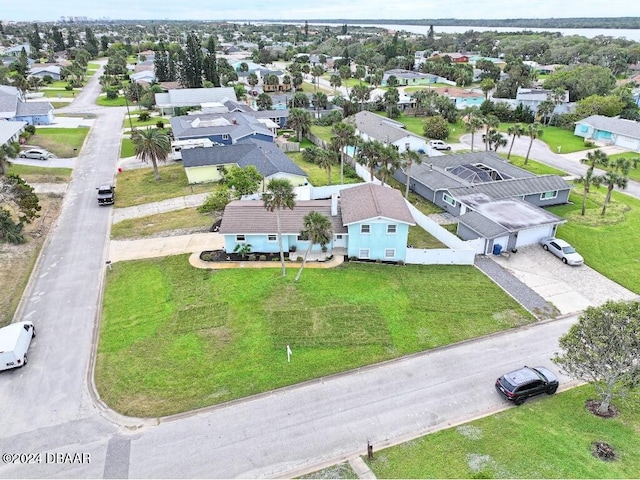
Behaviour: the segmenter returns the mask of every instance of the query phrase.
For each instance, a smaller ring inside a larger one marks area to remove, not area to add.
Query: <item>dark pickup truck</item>
[[[115,186],[108,184],[97,187],[98,193],[98,204],[102,206],[103,205],[110,205],[114,204],[115,198]]]

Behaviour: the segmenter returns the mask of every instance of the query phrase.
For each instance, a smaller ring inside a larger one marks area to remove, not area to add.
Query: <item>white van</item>
[[[28,321],[19,322],[0,328],[0,371],[24,366],[28,363],[27,354],[32,338],[36,336],[35,328],[32,322]]]

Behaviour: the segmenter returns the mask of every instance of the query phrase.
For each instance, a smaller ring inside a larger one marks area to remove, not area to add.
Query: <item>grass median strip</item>
[[[277,269],[208,271],[194,269],[188,263],[186,255],[161,259],[117,263],[107,274],[96,374],[96,382],[101,398],[117,411],[132,416],[161,416],[203,407],[427,349],[530,322],[534,319],[474,267],[454,266],[391,266],[371,264],[348,264],[332,270],[307,270],[301,283],[294,282],[292,271],[283,279]],[[294,351],[291,363],[286,362],[286,344]]]

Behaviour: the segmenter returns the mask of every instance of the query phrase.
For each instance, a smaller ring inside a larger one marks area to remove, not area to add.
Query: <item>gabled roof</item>
[[[0,87],[0,118],[14,118],[17,108],[18,100],[17,93],[12,94],[7,91],[3,91]]]
[[[408,136],[413,136],[417,138],[422,138],[404,129],[404,125],[399,122],[389,119],[368,111],[362,111],[344,120],[354,125],[359,132],[365,134],[371,138],[387,143],[392,143]]]
[[[27,123],[22,121],[0,121],[0,146],[4,145],[8,141],[23,130]]]
[[[578,124],[587,124],[600,131],[606,131],[634,138],[640,138],[640,123],[632,120],[628,120],[597,115],[592,115],[576,122]]]
[[[545,175],[535,177],[512,179],[498,181],[478,184],[456,188],[450,188],[449,193],[463,203],[467,203],[463,200],[470,195],[479,194],[485,195],[493,200],[497,200],[553,191],[571,190],[571,185],[561,177],[556,175]]]
[[[423,79],[432,79],[437,78],[437,75],[427,74],[404,69],[392,69],[384,72],[384,80],[391,76],[395,76],[397,78],[410,79],[414,79],[418,78]]]
[[[225,208],[219,231],[220,234],[277,234],[276,213],[267,211],[262,201],[232,201]],[[334,234],[347,234],[347,228],[341,224],[340,206],[338,206],[338,216],[331,216],[331,200],[314,200],[312,201],[297,201],[293,210],[287,208],[280,210],[281,229],[282,235],[298,235],[303,228],[304,218],[307,214],[313,211],[323,214],[331,220]]]
[[[41,65],[35,64],[31,66],[29,73],[31,75],[35,75],[39,73],[43,73],[50,72],[60,76],[61,71],[61,67],[57,65]]]
[[[233,145],[183,149],[181,153],[184,168],[203,166],[236,164],[242,168],[251,165],[255,166],[264,177],[268,177],[278,173],[284,173],[306,177],[308,175],[273,143],[252,139],[247,139]]]
[[[385,187],[371,183],[368,183],[363,185],[341,190],[340,194],[341,198],[342,214],[343,223],[346,225],[371,219],[382,218],[393,220],[412,225],[416,225],[401,193],[396,189]]]

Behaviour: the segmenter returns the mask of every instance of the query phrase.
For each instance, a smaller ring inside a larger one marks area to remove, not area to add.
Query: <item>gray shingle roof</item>
[[[485,195],[493,200],[497,200],[553,191],[570,190],[571,186],[568,182],[561,177],[556,175],[544,175],[544,176],[506,180],[449,189],[450,194],[463,203],[466,196],[480,193]]]
[[[274,137],[273,132],[264,126],[253,114],[253,112],[232,112],[228,113],[199,114],[174,117],[170,120],[175,139],[185,139],[203,137],[207,136],[228,134],[234,142],[255,132],[264,135]]]
[[[597,115],[593,115],[576,122],[578,124],[587,124],[598,130],[605,131],[634,138],[640,138],[640,123],[632,120],[628,120]]]
[[[346,119],[346,121],[353,124],[360,133],[363,133],[372,138],[386,143],[390,142],[392,143],[408,136],[413,136],[417,138],[421,138],[405,129],[401,123],[395,121],[367,111],[362,111]]]
[[[413,225],[415,224],[412,216],[401,193],[395,189],[368,183],[359,186],[341,190],[340,194],[343,219],[344,224],[347,225],[357,222],[381,217]]]
[[[13,118],[17,109],[18,98],[17,97],[17,93],[13,94],[7,91],[0,90],[0,113],[4,114],[8,118]]]
[[[26,126],[26,122],[20,121],[0,121],[0,146],[4,145],[7,142],[15,135],[20,132]]]
[[[490,239],[506,235],[510,232],[507,229],[475,211],[469,211],[458,218],[459,222],[479,234],[479,236]]]
[[[566,221],[540,208],[519,199],[513,198],[494,200],[482,194],[475,194],[473,199],[467,202],[472,205],[472,209],[480,215],[512,232],[539,226],[559,224]],[[489,229],[489,225],[485,223],[484,228]]]
[[[16,116],[20,117],[24,116],[43,115],[47,115],[54,109],[50,102],[37,101],[35,102],[18,102],[17,107]]]
[[[203,147],[181,150],[184,168],[190,167],[237,164],[242,168],[253,164],[265,178],[278,173],[285,173],[307,177],[307,174],[273,143],[252,139],[245,139],[234,145]]]
[[[233,201],[225,208],[219,232],[221,234],[277,234],[276,213],[267,211],[261,201]],[[319,212],[330,219],[335,234],[347,234],[347,228],[343,226],[339,206],[337,216],[331,216],[331,200],[315,200],[313,201],[297,201],[294,210],[286,209],[280,210],[281,230],[283,235],[296,235],[302,230],[304,216],[313,211]]]

